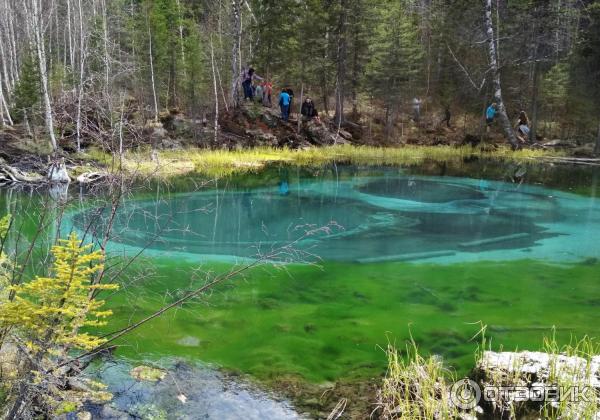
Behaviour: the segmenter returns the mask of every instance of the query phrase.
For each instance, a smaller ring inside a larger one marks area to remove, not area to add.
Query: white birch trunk
[[[241,74],[241,61],[240,57],[241,53],[241,4],[240,0],[232,0],[232,18],[233,36],[232,59],[232,77],[231,96],[233,107],[235,108],[239,107],[240,101],[239,89]]]
[[[11,85],[13,90],[19,79],[19,59],[16,46],[17,44],[13,21],[15,14],[11,12],[6,14],[7,18],[8,28],[7,27],[8,36],[11,61]]]
[[[216,144],[218,141],[218,128],[219,108],[219,104],[217,84],[217,79],[215,67],[214,50],[212,37],[211,35],[210,40],[211,58],[212,74],[213,78],[214,98],[215,105],[214,110],[215,115],[214,118],[214,143]]]
[[[179,30],[180,44],[182,64],[184,74],[184,78],[187,78],[186,59],[185,54],[183,31],[183,25],[182,20],[183,20],[181,8],[181,4],[180,0],[177,0],[177,4],[179,25]]]
[[[79,47],[80,51],[79,74],[78,96],[77,105],[76,132],[77,152],[81,152],[81,142],[82,114],[83,83],[84,75],[84,70],[86,51],[84,38],[83,21],[83,16],[81,0],[78,0],[79,28]]]
[[[13,125],[13,122],[11,118],[9,109],[6,100],[2,87],[2,85],[0,82],[0,124],[4,126],[7,122],[9,125]]]
[[[7,63],[7,55],[5,49],[5,45],[8,46],[5,41],[4,30],[2,30],[4,25],[0,26],[0,59],[2,67],[2,77],[0,77],[0,84],[4,83],[5,90],[8,97],[10,97],[12,88],[10,81],[9,72],[9,67]]]
[[[71,10],[71,4],[70,0],[66,0],[67,2],[67,24],[68,36],[69,58],[69,62],[72,69],[74,65],[74,44],[72,32],[71,21],[72,23]]]
[[[487,37],[488,51],[490,66],[493,76],[494,96],[498,106],[499,120],[507,138],[513,148],[518,147],[518,142],[507,114],[505,106],[502,98],[501,81],[500,73],[497,59],[496,42],[494,37],[494,33],[492,17],[492,0],[485,0],[485,19],[484,23]]]
[[[48,80],[46,57],[44,42],[42,31],[43,25],[40,7],[39,0],[27,0],[31,2],[30,18],[31,30],[34,36],[34,45],[38,61],[41,83],[42,94],[45,112],[45,122],[53,152],[57,152],[58,146],[54,131],[54,125],[49,91]]]
[[[155,85],[154,70],[153,58],[152,41],[152,37],[151,33],[149,20],[148,15],[146,10],[146,16],[147,30],[149,45],[149,59],[151,74],[151,84],[153,96],[154,108],[154,119],[156,123],[158,120],[158,104]]]

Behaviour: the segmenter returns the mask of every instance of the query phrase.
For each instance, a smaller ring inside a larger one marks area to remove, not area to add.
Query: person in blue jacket
[[[281,111],[281,116],[283,120],[287,122],[289,118],[290,106],[291,98],[288,92],[284,89],[282,89],[279,98],[279,103]]]
[[[487,109],[486,112],[486,122],[488,131],[489,131],[489,127],[494,123],[495,117],[497,113],[497,105],[494,101]]]

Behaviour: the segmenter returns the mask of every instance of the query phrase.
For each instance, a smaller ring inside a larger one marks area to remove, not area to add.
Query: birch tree
[[[26,0],[23,4],[30,33],[33,35],[32,46],[36,53],[39,69],[42,92],[42,97],[44,105],[45,115],[45,123],[51,145],[54,153],[58,152],[58,146],[54,130],[54,125],[52,107],[50,99],[48,76],[43,30],[45,24],[43,20],[40,0]]]
[[[518,148],[518,142],[507,114],[505,105],[502,98],[501,77],[500,71],[497,58],[498,57],[497,44],[494,35],[494,31],[492,17],[492,0],[485,0],[485,16],[484,23],[487,40],[489,62],[492,75],[495,102],[497,101],[499,118],[500,122],[506,137],[513,148]]]
[[[232,54],[232,73],[231,98],[234,108],[239,107],[240,101],[239,89],[241,76],[241,39],[242,35],[241,18],[241,0],[232,0],[231,7],[232,35],[233,39]]]

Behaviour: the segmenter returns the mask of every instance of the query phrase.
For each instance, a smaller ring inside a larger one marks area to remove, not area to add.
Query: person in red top
[[[266,106],[271,107],[272,105],[272,94],[273,86],[272,82],[268,81],[264,83],[263,88],[263,105]]]

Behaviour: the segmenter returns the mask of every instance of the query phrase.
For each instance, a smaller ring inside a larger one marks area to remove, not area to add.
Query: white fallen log
[[[102,181],[108,178],[109,174],[105,172],[87,172],[80,175],[76,178],[77,182],[81,184],[88,184],[95,183],[101,181]]]

